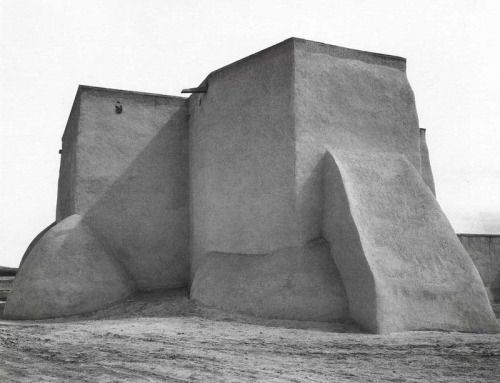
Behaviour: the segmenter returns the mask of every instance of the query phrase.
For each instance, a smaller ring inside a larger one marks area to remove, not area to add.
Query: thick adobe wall
[[[294,58],[294,104],[296,139],[296,180],[297,202],[301,225],[300,229],[303,240],[311,239],[321,235],[323,202],[322,167],[322,160],[327,147],[333,150],[359,150],[369,152],[393,152],[405,155],[413,166],[420,171],[420,146],[418,120],[413,92],[406,77],[406,60],[403,58],[355,50],[294,38],[295,51]]]
[[[498,331],[499,328],[477,269],[461,245],[452,228],[433,195],[416,170],[403,155],[391,153],[379,153],[328,151],[325,160],[325,206],[324,233],[332,249],[332,254],[344,282],[353,319],[373,332],[387,332],[417,330],[437,330],[479,332]]]
[[[112,250],[114,256],[129,272],[138,288],[142,290],[181,287],[187,284],[189,272],[188,243],[189,239],[188,210],[188,158],[187,101],[183,98],[80,86],[63,139],[58,201],[58,221],[69,214],[80,214],[84,220]],[[121,114],[114,106],[121,105]]]
[[[191,272],[191,297],[202,304],[226,310],[272,318],[326,321],[340,320],[349,316],[345,290],[325,239],[319,237],[304,240],[297,229],[300,225],[296,207],[296,157],[293,79],[294,67],[294,39],[290,39],[210,74],[201,86],[208,86],[207,94],[196,94],[190,97],[190,145]]]
[[[208,86],[207,94],[193,94],[190,99],[190,192],[192,256],[191,275],[194,276],[205,254],[212,252],[239,254],[265,254],[281,248],[302,245],[296,236],[295,191],[295,156],[293,98],[293,44],[290,39],[271,48],[212,73],[203,83]]]

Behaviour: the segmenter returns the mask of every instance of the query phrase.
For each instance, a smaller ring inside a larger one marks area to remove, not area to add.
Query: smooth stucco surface
[[[329,244],[321,238],[312,241],[301,247],[285,248],[268,254],[254,255],[218,253],[207,254],[203,265],[197,272],[191,288],[191,297],[202,304],[232,312],[239,312],[269,318],[333,322],[349,317],[349,309],[346,294],[337,269],[330,254]]]
[[[500,235],[461,234],[457,234],[460,241],[476,266],[480,274],[488,292],[490,299],[497,301],[500,301]]]
[[[4,317],[8,319],[40,319],[85,313],[102,309],[122,300],[132,293],[134,287],[130,277],[115,259],[98,237],[83,221],[81,216],[73,215],[63,220],[46,232],[33,248],[16,277],[4,309]]]
[[[432,329],[437,330],[482,332],[499,330],[478,271],[463,248],[429,188],[425,184],[415,168],[403,155],[395,154],[332,151],[325,157],[325,207],[324,234],[331,246],[333,256],[341,274],[346,290],[353,319],[373,332],[385,332]]]
[[[428,152],[418,124],[414,95],[406,77],[406,59],[352,50],[298,39],[291,39],[212,73],[202,84],[209,91],[190,97],[190,188],[193,296],[205,303],[230,310],[275,315],[261,304],[261,297],[273,294],[276,288],[256,265],[265,264],[261,255],[276,252],[287,256],[285,249],[299,248],[309,241],[323,237],[328,240],[334,261],[338,263],[345,286],[354,319],[372,331],[385,332],[415,329],[437,329],[475,331],[492,331],[496,324],[477,270],[463,250],[421,174],[430,185],[431,176]],[[329,162],[339,152],[366,153],[372,163],[366,168],[366,159],[346,160],[342,163],[347,176],[366,178],[366,184],[356,180],[346,186],[341,176],[331,178],[332,170],[325,171],[325,154]],[[263,286],[257,290],[253,285],[238,290],[236,281],[249,280],[248,273]],[[359,209],[359,216],[345,210],[348,198],[354,198]],[[282,313],[289,309],[289,300],[279,300],[272,309]],[[462,275],[460,283],[450,275]],[[330,180],[326,191],[324,175]],[[289,251],[291,270],[295,266]],[[234,267],[244,263],[248,268]],[[339,205],[332,209],[332,200]],[[328,217],[324,220],[326,205]]]
[[[275,318],[321,320],[331,320],[346,317],[346,302],[341,280],[334,264],[324,259],[329,253],[328,245],[316,230],[316,236],[302,236],[303,224],[297,210],[296,121],[294,98],[295,42],[291,39],[210,74],[203,83],[209,88],[206,94],[195,94],[190,97],[190,195],[191,221],[191,297],[204,304],[228,310]],[[310,242],[323,245],[311,248]]]
[[[191,275],[194,276],[206,253],[215,252],[247,254],[257,254],[268,253],[281,248],[302,245],[296,234],[295,195],[295,155],[293,101],[293,43],[289,41],[259,55],[214,73],[207,78],[208,90],[207,94],[198,94],[190,96],[190,168],[191,240],[192,252]]]
[[[322,160],[327,147],[333,150],[358,150],[370,152],[392,152],[404,154],[416,168],[420,169],[419,129],[414,97],[405,72],[406,61],[401,58],[374,54],[296,39],[294,43],[294,100],[296,159],[295,171],[296,183],[296,203],[300,225],[300,233],[303,240],[315,238],[321,234],[323,205]]]
[[[64,134],[59,183],[58,220],[69,214],[81,214],[84,219],[113,249],[117,258],[132,276],[139,289],[171,288],[185,286],[188,280],[188,234],[188,137],[186,100],[181,98],[88,87],[80,87]],[[115,107],[118,101],[122,107],[122,113],[116,113]]]

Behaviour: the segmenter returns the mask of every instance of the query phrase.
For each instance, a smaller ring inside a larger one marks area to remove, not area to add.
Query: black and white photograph
[[[275,382],[500,382],[500,2],[492,0],[78,0],[0,0],[0,382]]]

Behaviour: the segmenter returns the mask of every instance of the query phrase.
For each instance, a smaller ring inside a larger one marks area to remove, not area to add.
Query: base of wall
[[[191,298],[201,304],[227,311],[253,315],[266,318],[279,319],[330,322],[349,318],[349,307],[345,291],[340,276],[331,256],[328,242],[322,238],[317,238],[300,247],[284,248],[269,254],[258,255],[218,253],[214,252],[205,255],[204,262],[195,275],[191,289]]]

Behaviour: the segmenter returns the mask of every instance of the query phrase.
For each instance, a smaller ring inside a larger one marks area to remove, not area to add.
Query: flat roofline
[[[378,53],[343,47],[335,45],[304,39],[295,37],[291,37],[281,42],[264,49],[226,65],[209,73],[206,77],[201,84],[202,85],[206,83],[209,77],[216,75],[218,73],[228,69],[234,66],[245,62],[262,55],[283,45],[292,44],[296,42],[313,44],[322,47],[345,50],[360,54],[389,60],[398,61],[403,63],[407,62],[406,58],[398,56]]]
[[[166,99],[171,99],[172,101],[176,101],[181,107],[180,101],[185,102],[189,99],[188,98],[177,96],[166,95],[153,93],[141,92],[110,88],[93,86],[87,85],[79,84],[74,99],[71,110],[62,135],[61,140],[64,141],[66,135],[68,130],[68,125],[72,114],[76,105],[79,96],[83,91],[88,90],[93,90],[105,92],[124,93],[122,94],[135,95],[149,97],[158,97]]]
[[[139,95],[145,96],[158,97],[167,98],[171,98],[183,100],[187,100],[187,98],[186,97],[178,96],[167,95],[161,94],[126,90],[118,89],[102,87],[83,85],[80,84],[78,87],[78,93],[81,89],[84,90],[88,89],[91,90],[108,91]]]
[[[398,61],[407,62],[407,59],[403,57],[399,56],[392,55],[367,51],[356,49],[344,47],[336,45],[328,44],[311,40],[304,39],[300,38],[292,37],[291,40],[297,41],[305,43],[311,43],[322,46],[329,47],[345,49],[351,51],[365,54],[377,57],[381,57],[387,59],[395,60]]]
[[[456,233],[457,236],[461,236],[476,237],[500,237],[500,234],[476,234],[460,233]]]

